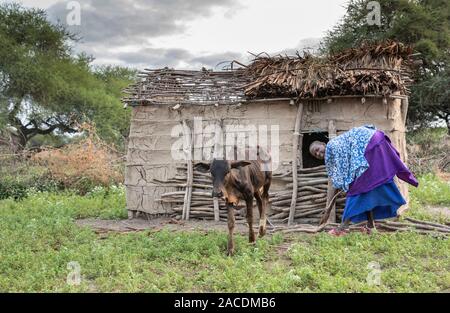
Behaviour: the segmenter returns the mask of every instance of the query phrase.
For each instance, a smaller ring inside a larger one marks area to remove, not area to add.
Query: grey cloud
[[[82,41],[75,45],[75,50],[94,54],[98,64],[117,63],[141,69],[145,67],[156,68],[167,67],[198,69],[202,67],[220,69],[228,64],[217,64],[224,61],[238,60],[245,63],[251,60],[251,56],[246,53],[231,52],[195,54],[185,48],[167,48],[155,47],[151,45],[151,38],[185,32],[186,23],[200,17],[210,16],[215,8],[219,8],[227,18],[245,7],[236,0],[93,0],[78,0],[81,6],[81,26],[69,27],[70,31],[77,33],[82,37]],[[66,7],[69,0],[61,0],[47,10],[52,19],[65,23],[68,11]],[[320,39],[312,38],[301,41],[295,48],[281,51],[281,53],[293,54],[297,50],[301,51],[306,47],[316,47]],[[117,52],[117,47],[140,47],[130,52]]]
[[[241,10],[246,9],[247,7],[246,5],[239,3],[234,3],[233,6],[231,6],[224,11],[223,16],[230,19],[231,18]]]
[[[220,70],[225,67],[228,67],[231,61],[236,60],[245,64],[250,62],[253,58],[251,54],[231,51],[219,53],[212,53],[196,54],[183,48],[158,48],[148,47],[146,48],[141,48],[131,52],[109,52],[105,50],[102,54],[104,58],[116,60],[121,63],[140,69],[147,68],[161,68],[163,67],[197,69],[204,67],[209,69]],[[298,50],[301,54],[305,49],[311,52],[316,52],[321,42],[321,38],[309,38],[300,41],[294,48],[287,49],[269,54],[273,55],[283,54],[294,55]]]
[[[220,7],[230,10],[237,5],[237,0],[156,0],[79,0],[81,7],[81,26],[68,26],[69,30],[81,36],[84,43],[123,44],[138,44],[153,37],[168,35],[183,32],[185,27],[185,23],[199,17],[211,16],[213,8]],[[47,10],[51,19],[65,24],[67,14],[71,11],[67,10],[68,0],[56,3]]]
[[[189,60],[191,57],[190,53],[186,50],[182,49],[173,49],[151,48],[146,48],[131,52],[114,53],[113,57],[127,64],[134,65],[141,65],[145,64],[146,67],[156,68],[168,66],[169,67],[175,67],[179,64],[181,60]]]
[[[234,52],[214,53],[197,55],[184,49],[172,48],[173,49],[150,48],[146,48],[131,52],[112,53],[107,56],[113,58],[137,68],[159,68],[166,67],[180,68],[199,69],[203,67],[210,69],[211,68],[218,70],[222,69],[222,66],[217,66],[218,63],[226,61],[238,60],[242,60],[243,56],[239,53]]]

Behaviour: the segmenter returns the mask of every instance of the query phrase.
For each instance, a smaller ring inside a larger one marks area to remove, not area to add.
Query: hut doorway
[[[311,133],[304,133],[303,136],[302,152],[303,168],[308,168],[320,166],[325,164],[323,160],[316,159],[316,158],[312,156],[309,152],[309,147],[312,142],[317,141],[321,141],[327,143],[328,143],[329,139],[328,136],[328,132],[315,132]]]

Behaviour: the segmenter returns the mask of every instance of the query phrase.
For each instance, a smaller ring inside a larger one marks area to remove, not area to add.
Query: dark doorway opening
[[[317,140],[317,141],[321,141],[327,143],[329,139],[328,138],[328,132],[316,132],[314,133],[307,133],[303,134],[302,154],[303,166],[305,168],[309,168],[324,165],[324,160],[319,160],[312,156],[309,152],[309,147],[311,143]]]

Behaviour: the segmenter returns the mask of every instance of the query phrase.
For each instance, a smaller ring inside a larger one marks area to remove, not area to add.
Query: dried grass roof
[[[307,98],[348,95],[388,95],[396,93],[407,94],[407,85],[411,81],[407,72],[410,63],[409,58],[412,52],[412,48],[396,42],[386,42],[378,45],[364,45],[358,48],[350,49],[338,54],[323,58],[310,55],[291,57],[287,56],[269,57],[257,57],[246,69],[246,74],[252,78],[250,83],[245,86],[245,95],[251,98],[272,97],[281,95],[290,97]]]
[[[397,42],[389,41],[379,44],[365,44],[360,47],[347,50],[341,53],[325,57],[317,57],[309,54],[292,56],[257,56],[249,65],[244,68],[228,71],[183,71],[170,69],[148,70],[142,73],[144,79],[130,86],[124,92],[128,95],[122,99],[125,103],[138,104],[148,103],[173,105],[178,104],[229,104],[255,98],[318,98],[330,96],[367,95],[385,96],[395,94],[404,95],[408,93],[407,87],[410,80],[408,70],[411,64],[410,59],[412,48]]]

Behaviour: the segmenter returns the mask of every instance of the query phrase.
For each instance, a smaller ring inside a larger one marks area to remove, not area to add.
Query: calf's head
[[[231,172],[232,169],[239,169],[243,167],[247,166],[252,163],[248,161],[233,161],[219,160],[215,159],[210,163],[206,163],[202,162],[198,163],[193,168],[198,171],[203,173],[210,172],[212,177],[213,187],[212,196],[215,197],[227,199],[228,197],[226,186],[229,184],[231,179],[233,179]]]

